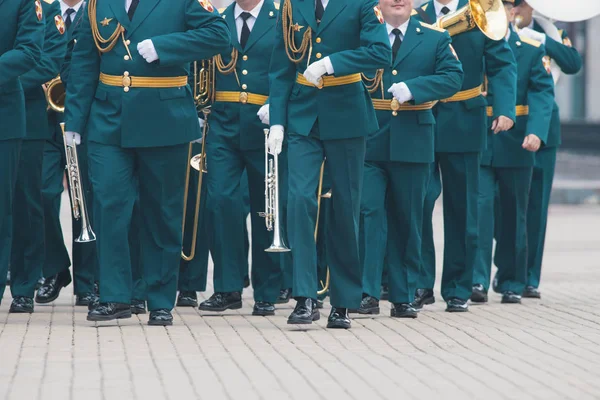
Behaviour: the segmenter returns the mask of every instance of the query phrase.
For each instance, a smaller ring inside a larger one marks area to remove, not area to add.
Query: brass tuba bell
[[[492,40],[500,40],[504,38],[507,32],[508,26],[508,21],[502,1],[503,0],[469,0],[467,5],[459,9],[455,12],[442,17],[437,21],[436,25],[442,29],[446,29],[451,36],[454,36],[476,28],[480,29],[482,33]]]
[[[46,83],[46,88],[45,92],[46,98],[48,105],[48,109],[60,113],[64,113],[66,94],[65,88],[61,80],[60,76],[58,76]]]

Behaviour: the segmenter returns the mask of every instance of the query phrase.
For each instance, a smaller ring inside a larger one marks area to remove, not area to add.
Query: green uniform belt
[[[452,97],[445,99],[439,101],[443,102],[456,102],[468,100],[476,97],[482,94],[482,86],[479,86],[474,88],[458,92],[454,95]]]
[[[517,105],[516,108],[516,116],[527,116],[529,113],[529,106],[527,105]],[[493,113],[493,109],[490,105],[487,108],[487,116],[491,118],[494,114]]]
[[[188,76],[170,77],[144,77],[130,76],[127,71],[121,76],[116,76],[100,73],[99,80],[104,84],[111,86],[123,87],[125,92],[128,92],[130,87],[147,88],[167,88],[182,87],[188,84]]]
[[[317,88],[321,89],[324,87],[329,87],[346,85],[359,82],[362,80],[361,74],[357,73],[358,74],[353,74],[339,77],[329,76],[323,76],[319,81],[319,86],[316,86]],[[312,83],[307,80],[302,74],[298,74],[296,81],[298,83],[305,86],[315,87]]]
[[[372,99],[373,105],[375,110],[392,111],[393,116],[396,116],[398,111],[415,111],[428,110],[433,108],[436,103],[433,101],[424,103],[419,105],[401,104],[395,99],[388,100],[382,99]]]

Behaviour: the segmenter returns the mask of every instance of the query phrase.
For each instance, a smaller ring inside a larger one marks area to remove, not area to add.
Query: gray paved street
[[[555,206],[551,210],[541,301],[528,300],[522,305],[501,305],[499,295],[492,295],[489,305],[471,307],[471,312],[461,315],[445,313],[441,301],[428,308],[415,321],[389,319],[389,306],[385,303],[381,316],[374,318],[353,318],[353,329],[346,331],[325,330],[327,306],[320,321],[306,330],[286,326],[286,319],[292,308],[291,304],[279,308],[275,317],[251,317],[252,298],[250,290],[244,293],[244,309],[218,316],[206,315],[189,308],[175,310],[175,326],[167,328],[147,327],[147,316],[97,326],[85,320],[86,310],[80,307],[75,308],[70,286],[52,305],[37,305],[33,316],[7,314],[11,298],[8,289],[0,309],[0,399],[244,399],[395,399],[419,397],[453,399],[600,399],[600,206]],[[441,212],[438,208],[435,221],[439,252],[441,248]]]

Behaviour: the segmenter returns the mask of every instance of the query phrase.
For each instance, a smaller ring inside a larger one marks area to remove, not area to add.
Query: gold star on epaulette
[[[113,19],[113,18],[108,19],[108,18],[105,17],[101,22],[101,25],[104,26],[108,26]]]
[[[297,23],[294,26],[293,24],[293,28],[295,32],[299,32],[300,30],[304,28],[304,26],[302,26]]]

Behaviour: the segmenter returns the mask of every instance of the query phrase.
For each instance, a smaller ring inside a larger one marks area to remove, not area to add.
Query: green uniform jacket
[[[67,41],[66,27],[62,18],[60,5],[59,1],[49,0],[50,2],[43,0],[42,4],[45,20],[45,38],[41,58],[36,67],[20,77],[25,94],[26,104],[26,139],[38,140],[43,139],[51,139],[52,133],[49,127],[47,116],[47,102],[42,85],[59,75],[60,66],[65,58]]]
[[[392,94],[387,92],[393,83],[405,82],[415,99],[408,104],[416,105],[449,97],[461,89],[463,75],[461,63],[454,55],[451,48],[451,39],[448,33],[439,31],[425,26],[414,18],[411,18],[406,34],[395,61],[383,71],[383,78],[380,86],[372,94],[373,99],[393,99]],[[366,161],[395,161],[419,163],[429,163],[434,161],[434,143],[435,121],[432,110],[398,111],[395,117],[391,111],[376,110],[380,129],[368,137]]]
[[[132,20],[129,20],[123,0],[103,0],[97,2],[96,21],[100,36],[110,38],[119,23],[126,29],[125,38],[129,43],[130,58],[123,40],[118,38],[115,46],[110,52],[99,53],[94,42],[87,11],[77,33],[77,42],[74,48],[66,102],[66,129],[86,136],[88,140],[104,144],[125,147],[160,147],[186,143],[201,137],[190,86],[159,88],[132,88],[127,92],[121,87],[109,86],[99,82],[99,73],[122,77],[126,71],[134,82],[136,77],[187,77],[189,65],[193,60],[208,59],[228,48],[230,39],[226,23],[209,3],[203,0],[147,0],[141,1]],[[137,50],[137,45],[145,39],[151,39],[160,60],[148,64]]]
[[[515,125],[511,130],[497,134],[488,129],[488,138],[487,149],[482,155],[482,165],[500,167],[533,167],[535,160],[535,153],[522,149],[522,144],[525,137],[530,134],[536,134],[543,142],[547,142],[554,100],[554,83],[551,75],[544,65],[545,48],[538,42],[527,40],[521,40],[516,33],[512,32],[509,38],[509,43],[517,61],[518,70],[517,93],[517,105],[529,105],[529,115],[518,116]],[[488,94],[488,99],[493,99],[493,93],[491,90]],[[489,123],[490,128],[493,120],[490,118]]]
[[[25,137],[25,106],[23,90],[19,76],[34,68],[40,58],[44,35],[44,23],[42,7],[40,1],[24,0],[0,0],[0,13],[2,20],[0,28],[0,140],[18,139]]]
[[[556,62],[561,69],[563,73],[571,75],[580,71],[582,67],[582,59],[576,48],[572,47],[571,42],[566,31],[560,30],[563,42],[561,43],[547,37],[545,46],[547,55]],[[561,137],[560,116],[558,104],[554,103],[554,105],[548,138],[546,142],[546,147],[558,147],[561,143]],[[534,30],[545,33],[540,25],[534,22]]]
[[[307,29],[312,30],[311,49],[299,63],[291,62],[286,52],[281,12],[278,20],[270,70],[271,91],[270,102],[270,125],[283,125],[287,131],[308,136],[317,120],[321,139],[327,140],[360,137],[375,132],[378,128],[376,116],[367,90],[362,82],[320,89],[296,83],[296,76],[304,71],[309,64],[329,56],[336,76],[338,77],[387,67],[391,61],[391,50],[386,29],[378,18],[377,0],[336,0],[329,3],[320,24],[315,20],[315,4],[313,0],[288,0],[293,14],[291,25],[298,24],[294,35],[295,43],[299,46]]]
[[[505,116],[515,121],[516,79],[516,62],[508,44],[504,40],[494,41],[486,37],[478,28],[453,36],[452,43],[463,65],[464,79],[461,91],[475,88],[483,84],[485,75],[487,75],[489,88],[496,94],[493,102],[494,118]],[[486,107],[488,103],[482,95],[468,100],[458,102],[438,103],[436,111],[437,126],[436,141],[436,152],[476,152],[483,151],[486,147],[487,125]],[[427,23],[436,23],[435,7],[432,0],[420,7],[428,17]],[[468,0],[459,0],[458,9],[468,4]]]
[[[238,37],[234,14],[235,2],[230,5],[223,13],[223,17],[226,21],[230,29],[233,48],[238,52],[238,56],[235,71],[227,75],[216,72],[216,91],[243,92],[268,96],[269,92],[269,72],[270,56],[274,45],[275,29],[278,11],[273,0],[265,0],[243,51],[238,41]],[[263,130],[267,126],[263,125],[257,115],[260,105],[216,101],[213,105],[213,112],[209,119],[213,128],[222,136],[232,138],[239,137],[240,150],[251,150],[263,147],[265,140]],[[231,60],[232,48],[222,54],[223,63],[229,63]]]
[[[83,17],[87,12],[86,5],[85,1],[80,7],[73,20],[71,27],[67,32],[68,37],[67,38],[68,43],[65,58],[62,64],[60,72],[61,80],[64,86],[67,86],[70,74],[73,48],[75,44],[77,36],[78,28],[81,24]]]

